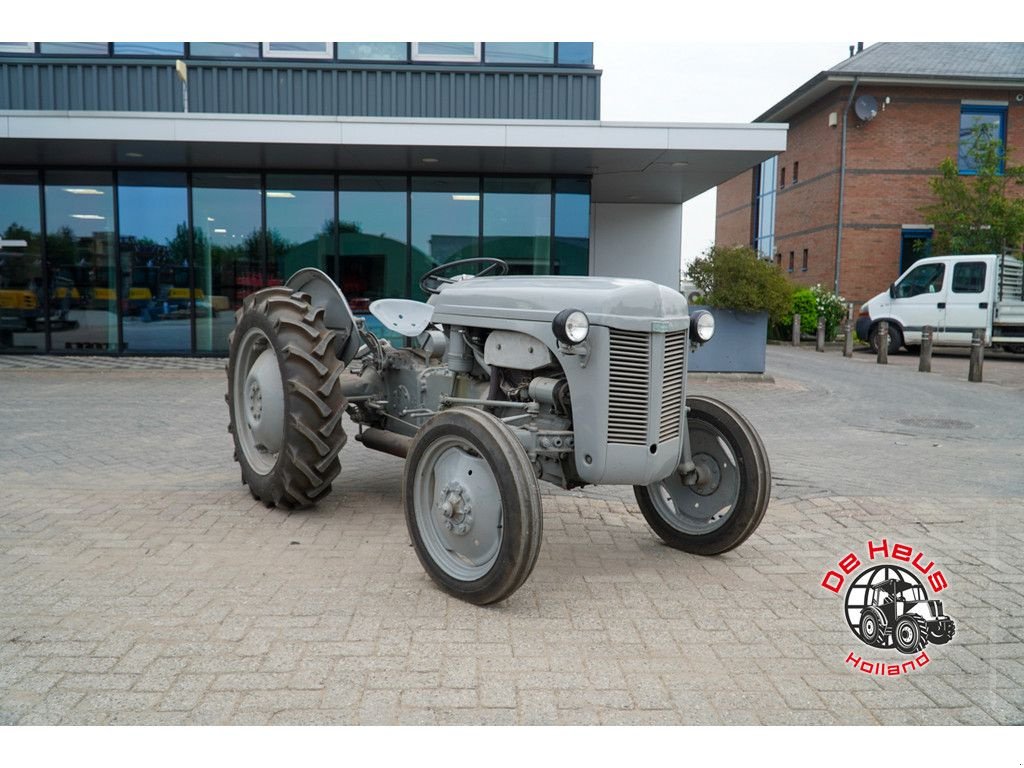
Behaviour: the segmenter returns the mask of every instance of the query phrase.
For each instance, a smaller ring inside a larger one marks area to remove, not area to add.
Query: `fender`
[[[360,336],[356,329],[356,321],[345,298],[340,289],[330,277],[317,268],[304,268],[293,274],[285,283],[287,287],[310,294],[313,307],[324,307],[324,323],[327,328],[337,331],[336,352],[339,359],[347,366],[355,356],[361,344]]]

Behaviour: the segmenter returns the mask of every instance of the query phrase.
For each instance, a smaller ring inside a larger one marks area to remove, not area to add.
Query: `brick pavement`
[[[663,547],[647,528],[628,492],[613,487],[566,492],[545,488],[544,545],[531,580],[505,604],[481,609],[446,597],[424,574],[409,544],[400,505],[401,460],[369,452],[350,440],[334,492],[316,510],[289,514],[255,503],[240,483],[225,425],[223,373],[210,370],[68,367],[0,370],[0,479],[0,723],[76,723],[496,723],[1024,723],[1024,576],[1020,560],[1024,521],[1019,455],[1024,429],[1004,414],[1021,412],[1021,391],[987,384],[978,404],[979,390],[938,375],[923,383],[895,367],[884,372],[830,355],[772,348],[768,360],[775,384],[706,382],[698,386],[734,403],[752,418],[768,444],[777,487],[764,524],[742,548],[718,558],[697,558]],[[882,679],[844,669],[846,653],[863,647],[843,624],[839,600],[818,586],[821,576],[845,552],[881,535],[911,543],[943,566],[953,586],[941,596],[959,625],[956,639],[944,648],[929,646],[933,664],[904,678]],[[943,401],[971,428],[936,425],[884,427]],[[926,457],[935,468],[898,484],[900,457],[915,468]],[[888,395],[881,411],[865,405],[872,383]],[[866,468],[851,451],[898,456]]]

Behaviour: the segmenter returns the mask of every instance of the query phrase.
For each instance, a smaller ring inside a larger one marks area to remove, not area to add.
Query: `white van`
[[[1024,353],[1024,262],[1012,255],[958,255],[925,258],[916,262],[885,291],[861,306],[856,325],[858,337],[869,340],[873,350],[878,351],[878,322],[887,319],[889,327],[889,352],[893,353],[903,346],[913,349],[920,345],[923,326],[929,325],[934,328],[934,345],[970,346],[973,329],[985,329],[986,346],[1001,346],[1010,351]]]

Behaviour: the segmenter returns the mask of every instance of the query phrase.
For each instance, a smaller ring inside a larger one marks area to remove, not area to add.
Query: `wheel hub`
[[[250,386],[250,390],[248,394],[249,406],[249,412],[254,423],[259,422],[263,412],[262,393],[257,381],[253,381]]]
[[[472,509],[467,491],[458,481],[453,481],[445,486],[442,492],[442,499],[437,506],[442,518],[442,524],[448,531],[460,536],[466,535],[471,529],[473,524]]]
[[[710,496],[718,489],[721,483],[721,470],[715,458],[706,453],[693,454],[692,459],[696,467],[697,479],[692,488],[695,493],[702,496]]]

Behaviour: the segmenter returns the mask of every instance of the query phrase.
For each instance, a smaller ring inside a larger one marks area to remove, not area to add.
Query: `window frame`
[[[32,54],[36,53],[36,42],[31,42],[13,43],[9,42],[0,45],[0,54]]]
[[[419,46],[424,42],[410,42],[410,61],[427,62],[470,63],[480,63],[482,56],[482,42],[473,42],[474,52],[472,55],[466,54],[459,55],[439,54],[428,54],[420,53]],[[423,41],[428,44],[433,41]]]
[[[265,59],[287,59],[310,60],[333,60],[335,57],[335,47],[333,42],[323,42],[325,49],[321,52],[275,51],[271,49],[273,42],[260,42],[261,57]],[[276,41],[279,43],[285,41]]]
[[[1000,160],[997,175],[1003,175],[1005,171],[1008,107],[1008,102],[961,102],[958,125],[958,138],[957,169],[959,175],[970,176],[977,175],[977,169],[965,168],[960,165],[960,153],[961,142],[960,133],[964,115],[999,115],[999,138],[1001,145]]]
[[[950,287],[951,293],[959,295],[976,295],[984,293],[987,280],[987,263],[983,261],[954,262]],[[957,290],[957,284],[958,272],[961,272],[962,268],[970,267],[981,266],[981,287],[977,290]]]

